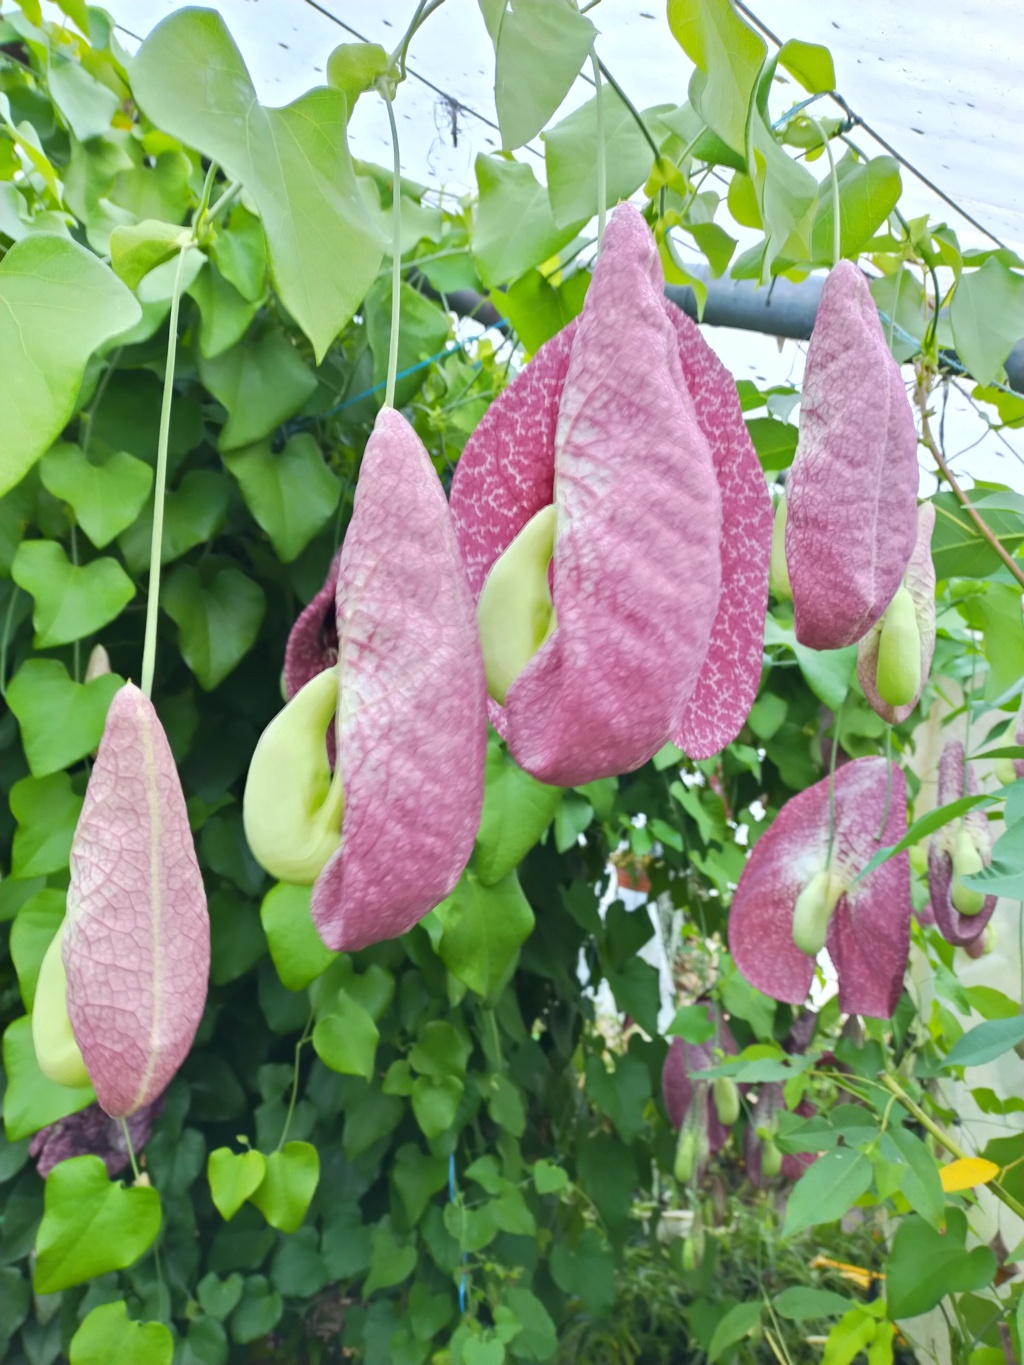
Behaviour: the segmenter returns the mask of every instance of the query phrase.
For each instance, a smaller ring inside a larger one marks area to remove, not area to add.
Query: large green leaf
[[[68,767],[96,749],[102,736],[107,711],[115,693],[124,681],[114,673],[101,676],[84,685],[73,681],[62,663],[55,659],[30,658],[22,666],[8,687],[7,701],[20,726],[25,754],[34,777],[44,777]]]
[[[444,928],[438,952],[450,972],[483,997],[488,997],[504,979],[520,948],[533,929],[535,918],[514,871],[494,885],[484,885],[472,871],[466,870],[452,894],[434,912]]]
[[[61,926],[65,915],[66,893],[55,889],[44,889],[29,899],[18,911],[11,928],[10,941],[10,955],[17,973],[19,989],[26,1011],[32,1011],[42,961],[47,949]]]
[[[988,1020],[969,1030],[960,1037],[949,1051],[942,1064],[944,1070],[957,1066],[974,1067],[993,1060],[1013,1048],[1024,1039],[1024,1016],[1019,1015],[1014,1017]]]
[[[495,48],[495,99],[503,149],[510,150],[521,146],[541,131],[562,102],[577,77],[597,35],[593,25],[569,0],[516,0],[513,6],[506,0],[487,0],[481,5]]]
[[[310,909],[311,888],[278,883],[263,898],[260,913],[272,960],[282,984],[290,991],[304,990],[335,961],[337,954],[325,947],[312,920]]]
[[[384,249],[357,186],[346,138],[347,102],[341,91],[320,86],[280,110],[259,104],[248,70],[222,18],[215,11],[189,8],[170,15],[152,31],[130,65],[134,99],[158,127],[217,161],[229,175],[243,184],[258,207],[266,235],[272,276],[282,301],[309,338],[319,363],[334,338],[351,318],[379,269]]]
[[[755,86],[767,52],[765,41],[738,15],[730,0],[668,0],[668,19],[672,33],[697,69],[690,86],[690,101],[709,128],[718,135],[737,153],[745,156],[747,117]]]
[[[400,287],[400,315],[397,372],[401,376],[396,384],[395,405],[401,407],[413,399],[431,371],[421,363],[435,356],[445,348],[452,334],[452,325],[448,314],[422,293],[403,282]],[[383,385],[387,377],[391,327],[392,287],[388,277],[378,282],[368,293],[363,310],[367,338],[374,361],[373,377],[375,385]]]
[[[582,223],[561,228],[555,223],[546,189],[537,180],[531,168],[523,163],[479,155],[475,164],[479,192],[472,247],[483,283],[491,288],[515,278],[552,257],[574,237]]]
[[[980,873],[964,878],[965,884],[988,895],[997,895],[1024,902],[1024,818],[1009,822],[1007,828],[996,842],[992,852],[992,861]]]
[[[121,281],[89,251],[65,238],[46,234],[29,236],[13,245],[0,263],[0,426],[3,436],[0,452],[0,495],[13,486],[53,442],[71,416],[88,359],[105,342],[133,326],[141,316],[141,307]]]
[[[259,1208],[270,1225],[286,1233],[294,1233],[303,1221],[319,1181],[319,1160],[317,1149],[307,1142],[290,1141],[266,1158],[266,1171],[261,1183],[250,1197],[251,1202]]]
[[[68,1088],[49,1080],[39,1069],[33,1042],[30,1017],[24,1016],[9,1024],[3,1036],[3,1067],[7,1082],[3,1106],[3,1114],[6,1137],[11,1142],[19,1140],[58,1120],[82,1109],[96,1099],[92,1087]]]
[[[25,776],[10,789],[9,801],[10,809],[18,823],[12,846],[12,876],[23,879],[64,871],[67,867],[71,844],[83,800],[72,788],[71,780],[65,771],[39,778]]]
[[[610,85],[602,90],[603,140],[598,147],[596,98],[587,101],[543,135],[548,190],[556,226],[564,227],[587,220],[598,211],[597,168],[600,157],[604,157],[607,181],[606,208],[628,197],[649,177],[654,157],[650,145],[637,125],[634,114]]]
[[[265,597],[259,585],[235,568],[221,568],[205,579],[195,567],[182,565],[169,577],[163,590],[162,605],[179,629],[179,644],[183,658],[205,690],[211,691],[235,668],[254,643],[265,611]]]
[[[515,762],[498,736],[494,734],[489,737],[485,773],[485,796],[476,845],[474,867],[480,882],[487,886],[501,881],[538,841],[550,824],[562,795],[562,789],[540,782],[522,770]]]
[[[863,1152],[843,1147],[825,1153],[805,1171],[789,1195],[783,1231],[787,1236],[809,1226],[833,1221],[842,1217],[871,1186],[873,1175],[871,1160]]]
[[[243,497],[254,518],[270,539],[276,554],[282,563],[292,563],[330,520],[340,497],[340,482],[327,466],[314,438],[309,433],[300,433],[289,440],[281,451],[275,454],[266,441],[231,452],[224,457],[225,464],[240,485]]]
[[[943,491],[932,498],[936,511],[936,518],[932,541],[932,555],[937,577],[943,579],[958,577],[987,577],[998,569],[1002,562],[953,493]],[[987,499],[979,498],[976,490],[971,498],[980,517],[1010,554],[1017,554],[1024,545],[1024,519],[1018,512],[985,506]]]
[[[886,1266],[886,1306],[893,1319],[915,1317],[936,1307],[947,1294],[976,1292],[991,1283],[997,1268],[996,1258],[988,1246],[979,1246],[968,1252],[965,1246],[967,1219],[961,1210],[953,1208],[949,1210],[947,1230],[943,1235],[918,1216],[909,1216],[898,1223]]]
[[[200,311],[199,346],[203,358],[216,357],[242,340],[261,303],[260,297],[248,300],[210,261],[194,279],[187,292],[195,299]]]
[[[70,1342],[70,1365],[171,1365],[174,1343],[170,1330],[163,1323],[154,1321],[143,1323],[129,1320],[125,1302],[119,1301],[94,1307],[81,1324]]]
[[[840,223],[840,256],[855,258],[886,220],[898,201],[903,189],[898,164],[893,157],[880,156],[864,162],[848,154],[838,164]],[[810,260],[818,264],[832,265],[834,208],[831,176],[821,183],[818,204],[812,227]]]
[[[179,558],[197,545],[208,543],[220,528],[227,513],[230,487],[228,480],[217,469],[190,469],[182,479],[180,485],[166,493],[160,563],[166,564]],[[119,538],[118,545],[131,571],[139,575],[148,568],[151,552],[153,521],[153,509],[151,505]]]
[[[134,522],[145,504],[153,484],[153,471],[150,466],[125,451],[114,452],[106,458],[94,456],[91,460],[76,444],[59,443],[46,452],[40,463],[40,476],[47,491],[71,505],[78,523],[95,547],[102,548]]]
[[[70,1158],[57,1165],[47,1178],[44,1196],[44,1213],[37,1235],[33,1281],[36,1292],[46,1294],[74,1286],[92,1278],[133,1264],[155,1240],[161,1224],[160,1196],[154,1188],[140,1185],[129,1188],[110,1180],[100,1157],[88,1155]]]
[[[955,344],[961,360],[971,374],[984,386],[999,377],[1003,363],[1024,332],[1024,278],[993,255],[977,271],[966,271],[960,275],[950,306],[950,318]]]
[[[267,437],[280,423],[300,410],[316,389],[316,378],[300,357],[296,349],[281,331],[271,330],[257,340],[246,340],[213,358],[201,359],[199,369],[202,382],[227,410],[229,419],[221,430],[219,444],[222,451],[244,446]]]
[[[315,1052],[330,1069],[341,1074],[363,1076],[367,1081],[372,1080],[379,1032],[370,1014],[363,1005],[343,990],[337,994],[334,1010],[315,1025],[312,1039]]]
[[[115,558],[104,557],[79,567],[69,561],[62,545],[49,539],[22,542],[12,562],[12,576],[15,582],[34,598],[35,647],[41,649],[68,643],[95,633],[118,616],[135,594],[135,586]]]

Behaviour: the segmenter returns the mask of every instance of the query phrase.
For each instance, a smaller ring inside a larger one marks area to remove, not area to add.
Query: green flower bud
[[[712,1084],[712,1096],[719,1121],[726,1127],[730,1127],[737,1122],[740,1114],[740,1097],[737,1085],[731,1077],[715,1077]]]
[[[761,1170],[764,1177],[771,1179],[779,1175],[782,1169],[783,1155],[771,1137],[767,1137],[762,1140],[761,1147]]]
[[[1008,785],[1012,783],[1016,780],[1016,772],[1013,759],[1002,758],[995,761],[994,768],[994,774],[998,782],[1003,785]]]
[[[884,614],[878,648],[876,684],[880,698],[892,707],[910,704],[918,694],[921,686],[921,648],[920,633],[913,599],[908,589],[900,586]]]
[[[785,552],[785,537],[788,513],[786,498],[784,494],[777,502],[774,516],[769,571],[769,584],[771,592],[777,600],[792,600],[793,595]]]
[[[676,1180],[683,1184],[687,1183],[692,1179],[696,1166],[698,1145],[696,1132],[692,1128],[684,1126],[680,1133],[675,1155],[673,1173]]]
[[[691,1273],[696,1270],[699,1263],[697,1239],[691,1235],[684,1238],[682,1250],[682,1267],[685,1273]]]
[[[951,898],[954,908],[962,915],[972,917],[978,915],[984,907],[985,894],[962,884],[962,877],[979,873],[985,867],[982,857],[968,830],[962,824],[957,835],[952,856],[953,874],[951,888]]]
[[[63,925],[51,942],[43,958],[37,983],[31,1019],[33,1041],[39,1068],[47,1078],[57,1084],[74,1088],[89,1086],[91,1082],[71,1027],[67,1009],[67,983],[61,948],[63,933]]]
[[[273,878],[298,885],[311,885],[340,844],[343,809],[343,797],[340,764],[332,776],[327,759],[326,733],[338,703],[338,677],[336,669],[328,669],[311,679],[275,717],[261,736],[250,764],[243,801],[243,824],[247,841],[255,858]]]
[[[503,705],[512,683],[555,629],[557,623],[548,583],[548,568],[553,553],[557,518],[557,507],[550,505],[536,513],[492,566],[483,585],[477,608],[478,624],[488,690],[494,700]]]
[[[843,884],[835,874],[826,869],[814,874],[797,898],[794,908],[792,930],[793,942],[800,951],[811,957],[816,957],[825,945],[829,923],[836,905],[844,890]]]

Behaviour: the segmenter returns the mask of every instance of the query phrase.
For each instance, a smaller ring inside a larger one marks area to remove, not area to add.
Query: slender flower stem
[[[139,1168],[130,1133],[126,1120],[122,1117],[119,1121],[126,1145],[128,1155],[135,1182],[138,1183],[141,1179],[141,1173]]]
[[[178,318],[185,259],[190,245],[186,244],[179,253],[170,304],[167,356],[160,419],[154,497],[154,507],[141,685],[142,691],[151,698],[155,668],[165,496],[170,422],[175,368]]]
[[[822,140],[824,148],[828,158],[831,175],[831,188],[833,208],[833,268],[837,265],[841,255],[840,211],[839,185],[836,167],[829,138],[821,122],[815,117],[808,115],[809,120],[816,128]]]
[[[300,1075],[300,1069],[301,1049],[311,1038],[314,1016],[312,1012],[308,1017],[302,1033],[295,1047],[293,1075],[290,1099],[281,1135],[276,1150],[282,1150],[289,1132],[297,1101]]]
[[[232,181],[220,196],[209,209],[206,215],[206,221],[212,221],[231,205],[241,192],[243,187],[240,181]]]
[[[879,1077],[880,1082],[915,1119],[956,1159],[970,1159],[970,1154],[953,1141],[905,1091],[891,1074],[884,1072]],[[1024,1206],[1006,1191],[999,1182],[993,1180],[987,1184],[991,1190],[1007,1207],[1019,1217],[1024,1218]]]
[[[602,246],[606,223],[607,203],[607,171],[605,143],[603,86],[600,62],[593,47],[590,54],[595,87],[596,131],[598,222],[598,252]]]
[[[388,114],[392,134],[394,175],[392,225],[392,300],[390,337],[384,406],[394,408],[397,370],[401,299],[401,178],[399,140],[392,99],[382,90]]]
[[[6,700],[6,686],[7,656],[15,604],[19,591],[18,586],[12,582],[5,615],[2,633],[0,633],[0,698]]]
[[[921,438],[956,497],[980,534],[996,553],[1020,585],[1024,588],[1024,569],[1008,552],[982,518],[959,485],[935,439],[930,427],[928,409],[928,372],[925,366],[918,366],[918,381],[915,391],[915,400],[919,409],[921,421]]]

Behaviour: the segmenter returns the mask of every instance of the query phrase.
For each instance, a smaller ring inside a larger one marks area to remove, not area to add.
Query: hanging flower
[[[749,1118],[744,1136],[745,1165],[749,1179],[756,1187],[763,1187],[776,1178],[790,1182],[797,1180],[806,1168],[818,1158],[816,1153],[783,1153],[776,1144],[777,1114],[786,1109],[783,1083],[769,1082],[758,1086],[756,1099]],[[817,1027],[817,1014],[806,1010],[795,1018],[782,1048],[791,1055],[805,1053]],[[792,1112],[803,1118],[812,1117],[817,1111],[807,1099],[801,1101]]]
[[[928,880],[931,908],[937,928],[950,943],[965,947],[982,939],[996,905],[996,896],[988,896],[964,885],[961,878],[979,872],[991,861],[992,843],[985,814],[975,808],[934,834],[928,848]],[[973,771],[965,762],[964,747],[959,740],[950,740],[944,747],[940,760],[938,802],[940,807],[978,791]]]
[[[788,800],[769,829],[754,843],[734,895],[729,920],[729,944],[738,968],[752,985],[779,1000],[801,1005],[808,996],[818,954],[826,945],[838,976],[841,1011],[890,1018],[900,996],[908,954],[911,912],[908,854],[894,856],[859,881],[858,875],[880,847],[897,843],[906,832],[905,781],[901,770],[880,757],[858,758],[838,768],[834,776],[834,819],[830,822],[829,777]]]
[[[935,571],[931,553],[931,542],[935,519],[934,503],[926,502],[918,508],[917,537],[902,583],[880,619],[858,643],[857,676],[866,697],[875,712],[890,724],[900,724],[908,718],[917,704],[930,669],[936,641]]]
[[[29,1155],[35,1159],[39,1176],[45,1179],[56,1165],[67,1158],[90,1154],[99,1156],[106,1166],[108,1176],[112,1179],[128,1168],[130,1157],[120,1121],[111,1118],[95,1103],[34,1133],[29,1146]],[[164,1098],[161,1094],[155,1100],[136,1111],[126,1121],[134,1153],[139,1154],[151,1137],[153,1126],[163,1107]]]
[[[788,476],[785,545],[797,640],[816,649],[839,648],[856,642],[878,621],[900,587],[915,543],[918,473],[916,428],[900,371],[889,350],[867,282],[853,262],[839,261],[825,281],[808,351],[803,384],[799,444]]]
[[[286,672],[292,699],[264,732],[252,760],[244,800],[245,831],[254,856],[272,875],[301,884],[313,884],[313,918],[325,943],[334,950],[353,950],[406,931],[452,891],[472,851],[482,806],[486,724],[483,670],[472,602],[441,486],[423,445],[405,419],[392,409],[382,409],[365,449],[350,526],[324,588],[299,619],[289,644]],[[332,776],[323,737],[333,722],[338,761]],[[336,649],[337,666],[312,671]]]
[[[690,1044],[678,1036],[671,1039],[662,1072],[663,1100],[670,1123],[679,1135],[675,1168],[676,1178],[684,1182],[702,1174],[710,1157],[718,1153],[728,1142],[732,1127],[739,1117],[739,1093],[735,1082],[729,1077],[710,1079],[695,1077],[695,1073],[712,1068],[721,1060],[717,1054],[735,1055],[737,1051],[735,1040],[716,1007],[710,1008],[718,1030],[713,1038],[701,1044]]]
[[[190,1049],[206,1000],[210,952],[210,932],[205,895],[178,775],[167,739],[150,700],[129,682],[113,698],[72,844],[66,918],[43,963],[33,1013],[33,1035],[42,1070],[66,1084],[92,1084],[101,1107],[114,1119],[140,1112],[163,1092]]]
[[[772,505],[742,418],[733,382],[687,318],[664,300],[660,265],[651,232],[633,207],[621,205],[609,224],[582,315],[550,340],[490,408],[464,449],[452,483],[452,514],[478,610],[494,721],[520,765],[544,781],[567,786],[638,768],[672,736],[695,757],[711,756],[739,732],[755,695],[761,670]]]

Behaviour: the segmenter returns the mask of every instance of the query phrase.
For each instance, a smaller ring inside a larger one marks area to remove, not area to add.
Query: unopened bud
[[[782,495],[776,504],[772,536],[769,570],[769,584],[771,592],[777,600],[792,600],[792,591],[785,551],[785,536],[788,513],[786,496]]]
[[[1008,758],[1002,758],[995,761],[994,768],[994,774],[998,782],[1002,785],[1008,785],[1012,783],[1016,780],[1017,775],[1013,760]]]
[[[100,644],[96,644],[90,654],[84,676],[84,682],[87,684],[104,675],[109,675],[112,671],[110,659],[107,650]]]
[[[906,587],[899,587],[883,617],[878,648],[876,684],[880,698],[890,706],[904,706],[914,701],[921,688],[921,640],[913,598]]]
[[[712,1094],[716,1112],[719,1120],[724,1126],[729,1127],[736,1123],[740,1115],[740,1097],[737,1085],[731,1077],[722,1076],[714,1078],[712,1085]]]
[[[970,917],[978,915],[984,909],[985,897],[984,893],[963,885],[962,877],[977,874],[983,870],[984,863],[980,853],[967,828],[962,825],[957,835],[952,856],[952,870],[951,900],[954,907],[960,914]]]
[[[794,908],[792,927],[793,942],[800,951],[815,958],[825,945],[830,919],[844,888],[839,878],[827,869],[814,874],[797,898]]]
[[[768,1137],[761,1142],[761,1170],[764,1177],[769,1179],[774,1178],[780,1174],[782,1167],[783,1157],[781,1152],[772,1138]]]
[[[536,513],[492,566],[484,582],[477,608],[478,624],[488,690],[494,700],[503,705],[512,684],[554,630],[557,624],[548,582],[548,568],[553,554],[557,517],[557,507],[550,505]]]
[[[679,1136],[675,1156],[673,1171],[675,1179],[682,1184],[688,1183],[692,1178],[696,1167],[697,1151],[697,1134],[691,1127],[684,1127]]]

